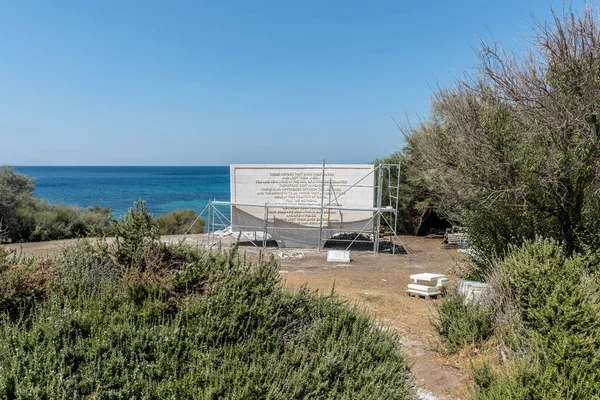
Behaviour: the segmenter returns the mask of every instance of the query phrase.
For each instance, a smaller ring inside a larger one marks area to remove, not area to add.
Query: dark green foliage
[[[422,221],[422,217],[428,209],[435,209],[433,201],[422,177],[411,162],[411,150],[407,147],[401,152],[397,152],[381,159],[376,159],[373,164],[400,164],[400,184],[398,194],[398,221],[397,232],[403,234],[416,234]],[[390,204],[389,187],[393,187],[398,185],[398,168],[391,168],[389,176],[386,170],[383,176],[383,182],[382,205],[388,206],[395,204]],[[396,197],[395,189],[392,188],[391,196]],[[393,220],[389,223],[393,228]],[[389,226],[384,224],[387,231]],[[384,214],[384,219],[388,216]]]
[[[135,398],[264,399],[414,399],[408,368],[400,350],[396,334],[378,327],[371,318],[333,296],[322,296],[308,290],[288,291],[280,285],[278,267],[272,258],[249,262],[235,247],[228,251],[208,251],[185,245],[165,245],[149,239],[132,246],[143,232],[152,236],[156,227],[141,203],[115,225],[117,241],[80,242],[77,246],[65,249],[46,265],[43,276],[48,280],[29,307],[12,306],[13,315],[0,323],[0,398],[85,398],[108,399]],[[24,271],[25,279],[4,279],[7,269],[0,271],[5,286],[28,289],[30,277],[39,272],[40,260],[34,260]],[[0,308],[0,314],[7,315],[8,311]]]
[[[472,302],[465,302],[465,297],[456,293],[445,297],[438,308],[438,318],[431,321],[437,331],[445,340],[446,350],[449,352],[455,352],[467,344],[479,344],[491,336],[493,332],[492,317],[492,312],[485,305]]]
[[[158,217],[157,221],[161,235],[171,235],[188,233],[193,234],[197,234],[204,233],[205,225],[205,221],[201,218],[198,215],[195,211],[188,209],[183,210],[177,210]]]
[[[445,214],[467,228],[474,261],[469,277],[488,280],[493,284],[494,332],[508,361],[502,373],[494,374],[488,366],[474,368],[473,375],[480,392],[475,397],[487,399],[596,399],[600,398],[600,187],[600,123],[599,46],[600,29],[597,6],[587,4],[579,13],[564,6],[561,15],[553,12],[550,22],[536,21],[528,42],[533,45],[526,57],[503,51],[498,43],[482,43],[476,75],[466,75],[449,88],[442,88],[435,94],[431,118],[408,130],[407,147],[411,152],[415,170]],[[441,305],[438,328],[450,345],[461,346],[472,335],[471,322],[459,322],[472,312],[463,309],[460,300],[450,298]]]
[[[19,205],[30,197],[33,191],[34,185],[34,180],[26,177],[25,175],[17,173],[12,167],[0,167],[0,216],[2,216],[6,224],[13,216],[12,214]]]
[[[599,166],[600,120],[599,47],[594,45],[600,35],[597,6],[587,3],[578,13],[566,7],[547,21],[535,21],[529,40],[530,47],[525,58],[502,50],[498,43],[481,43],[476,74],[459,78],[451,87],[439,89],[434,95],[431,118],[407,129],[407,145],[413,156],[414,166],[438,205],[447,214],[468,227],[476,253],[486,258],[502,258],[509,244],[520,245],[525,238],[531,240],[537,235],[560,241],[569,255],[584,252],[597,258],[600,179]]]
[[[175,211],[162,216],[157,219],[157,224],[151,224],[151,232],[135,232],[136,217],[143,215],[138,212],[141,207],[145,208],[145,203],[134,203],[134,214],[129,213],[122,217],[131,220],[130,227],[122,232],[116,232],[113,226],[114,221],[109,207],[103,208],[97,205],[85,210],[72,206],[51,204],[33,197],[32,193],[34,185],[34,181],[8,167],[0,167],[0,242],[15,242],[44,241],[86,237],[91,236],[111,236],[116,235],[123,238],[121,246],[137,246],[137,238],[148,236],[155,237],[156,233],[167,234],[184,234],[195,220],[196,222],[190,231],[191,234],[204,233],[205,221],[200,218],[196,221],[198,216],[193,210],[187,210]],[[144,213],[142,218],[152,219],[151,215]],[[134,229],[130,233],[127,229]]]
[[[10,240],[15,236],[15,231],[20,224],[19,218],[17,210],[27,204],[31,202],[34,185],[34,181],[21,174],[17,173],[12,167],[0,167],[0,220],[2,223],[4,237]]]
[[[81,237],[85,237],[94,232],[101,232],[110,225],[110,213],[105,210],[97,211],[96,210],[84,211],[72,206],[50,204],[44,201],[36,201],[29,207],[24,207],[17,210],[21,222],[20,231],[20,239],[26,241],[39,241],[56,240]]]
[[[110,227],[111,217],[109,208],[102,208],[95,206],[85,211],[73,206],[51,204],[33,197],[34,180],[17,173],[12,167],[0,167],[0,241],[18,242],[56,240],[106,234]]]
[[[494,280],[496,292],[508,301],[500,303],[505,309],[501,311],[508,313],[512,310],[505,308],[516,307],[519,311],[519,320],[525,332],[540,334],[550,344],[564,332],[582,332],[585,336],[591,332],[600,332],[600,306],[595,277],[587,274],[587,260],[578,256],[567,257],[562,246],[557,242],[547,239],[539,239],[534,242],[526,242],[522,248],[513,247],[511,252],[499,265],[499,274]]]
[[[510,254],[498,265],[499,273],[493,280],[497,301],[500,338],[515,356],[515,364],[508,374],[495,377],[490,385],[479,394],[479,398],[591,399],[600,397],[600,289],[597,276],[589,274],[587,260],[578,256],[566,256],[563,246],[551,240],[538,239],[534,242],[527,242],[520,248],[512,248]]]
[[[109,207],[103,208],[97,205],[84,210],[74,206],[51,204],[43,200],[36,199],[32,194],[34,186],[34,181],[19,173],[10,167],[0,167],[0,243],[9,242],[23,242],[56,240],[94,236],[98,237],[118,235],[123,238],[122,246],[136,246],[137,238],[146,236],[151,232],[116,232],[113,225],[115,221],[112,217]],[[182,210],[169,213],[158,218],[156,224],[152,224],[152,238],[156,233],[165,234],[183,234],[196,221],[190,230],[191,234],[204,233],[205,222],[192,210]],[[130,225],[135,225],[135,220],[139,213],[131,215],[131,210],[128,215],[122,217],[133,220]],[[141,198],[139,204],[134,203],[134,210],[138,210],[142,205]],[[143,218],[153,219],[151,215],[145,213]],[[133,235],[131,240],[127,239],[128,235]],[[131,227],[135,231],[136,227]]]
[[[83,211],[83,218],[86,225],[86,236],[91,236],[95,237],[104,236],[110,236],[115,234],[112,228],[112,213],[110,207],[102,207],[95,205],[96,206],[89,207],[87,211]]]
[[[556,225],[542,214],[536,214],[512,207],[503,207],[499,205],[493,210],[475,207],[466,213],[463,221],[463,225],[468,233],[468,244],[474,253],[466,275],[462,278],[481,281],[486,280],[491,269],[493,269],[496,262],[502,259],[510,245],[520,246],[525,241],[535,239],[537,232],[543,232],[547,235],[551,236],[559,230]]]
[[[584,255],[589,262],[588,263],[590,270],[597,273],[600,272],[600,198],[597,198],[586,207],[583,213],[582,224],[581,229],[577,230],[576,235],[576,248],[580,254]]]
[[[115,240],[114,254],[120,264],[129,265],[134,261],[141,261],[143,253],[148,249],[150,244],[156,243],[160,236],[158,225],[151,214],[147,212],[145,201],[140,199],[133,207],[128,210],[127,214],[123,215],[119,220],[114,220],[113,225]]]
[[[479,365],[471,365],[471,375],[476,386],[480,390],[485,390],[489,388],[493,384],[494,380],[494,374],[489,364],[484,363]]]

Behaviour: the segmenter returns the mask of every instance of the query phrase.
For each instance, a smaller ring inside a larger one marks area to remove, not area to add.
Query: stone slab
[[[408,291],[415,293],[431,295],[438,294],[442,293],[439,287],[414,284],[408,284]]]
[[[349,263],[350,261],[350,251],[340,250],[329,250],[327,256],[327,261],[330,262],[344,262]]]
[[[415,280],[423,281],[436,282],[440,279],[445,278],[445,275],[441,274],[429,273],[418,273],[420,274],[416,274],[410,275],[410,279]]]

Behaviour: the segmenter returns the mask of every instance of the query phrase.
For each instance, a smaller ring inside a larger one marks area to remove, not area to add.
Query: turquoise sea
[[[52,203],[60,203],[87,208],[94,205],[109,206],[115,217],[120,216],[140,198],[146,201],[148,209],[156,216],[178,209],[192,209],[198,212],[202,211],[208,202],[213,199],[229,201],[230,194],[229,166],[169,167],[125,167],[113,166],[107,167],[85,166],[46,167],[32,166],[18,166],[16,170],[36,179],[35,195]]]

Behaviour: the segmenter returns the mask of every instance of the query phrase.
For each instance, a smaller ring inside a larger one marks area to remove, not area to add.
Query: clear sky
[[[320,163],[364,163],[401,148],[403,140],[391,117],[402,123],[428,116],[432,85],[451,85],[453,77],[475,66],[478,35],[495,37],[506,48],[523,48],[522,35],[529,34],[532,15],[541,20],[549,19],[550,0],[388,1],[172,1],[0,1],[0,165],[226,165],[232,163]]]

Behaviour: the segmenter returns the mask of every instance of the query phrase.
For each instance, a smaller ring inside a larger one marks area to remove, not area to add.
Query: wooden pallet
[[[443,296],[442,295],[441,293],[428,295],[424,294],[415,293],[408,291],[406,292],[409,297],[412,297],[422,299],[437,299]]]

